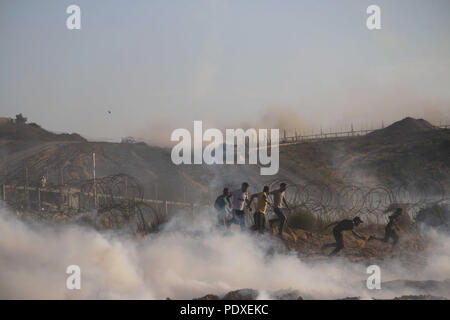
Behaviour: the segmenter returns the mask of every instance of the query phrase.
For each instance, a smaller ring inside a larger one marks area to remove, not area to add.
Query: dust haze
[[[293,136],[297,130],[297,133],[305,132],[310,128],[295,108],[274,106],[255,113],[255,116],[245,120],[239,120],[234,122],[225,118],[220,121],[211,121],[199,119],[186,120],[178,117],[169,119],[164,117],[156,121],[150,121],[148,127],[142,130],[134,132],[137,139],[146,142],[151,145],[162,147],[172,147],[175,143],[170,141],[170,137],[173,130],[180,128],[185,128],[193,134],[193,120],[203,120],[203,130],[210,128],[217,128],[222,130],[236,128],[248,129],[253,128],[257,129],[261,128],[286,130],[287,134]]]

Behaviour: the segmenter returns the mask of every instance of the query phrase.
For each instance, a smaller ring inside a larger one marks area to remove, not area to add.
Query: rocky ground
[[[387,244],[380,241],[366,241],[355,238],[351,233],[344,232],[344,239],[345,247],[339,255],[353,262],[363,261],[370,262],[379,262],[387,259],[398,258],[408,263],[413,260],[417,263],[420,262],[420,254],[429,244],[428,240],[416,232],[412,228],[407,231],[403,231],[401,235],[401,239],[395,248],[391,243]],[[283,235],[286,248],[296,250],[300,258],[308,258],[312,259],[325,257],[332,250],[323,251],[322,248],[324,244],[335,242],[334,238],[331,233],[331,229],[320,230],[319,232],[312,232],[299,229],[289,229]],[[372,235],[379,237],[384,237],[384,225],[371,225],[358,228],[358,233],[367,238]]]
[[[259,292],[253,289],[246,288],[228,292],[224,296],[220,297],[218,295],[210,294],[205,295],[205,296],[193,299],[194,300],[255,300],[259,297]],[[272,292],[268,298],[276,300],[303,300],[303,297],[299,295],[299,293],[295,291],[280,291],[278,292]],[[391,300],[448,300],[447,298],[439,296],[435,296],[427,294],[422,295],[404,295],[396,297]],[[340,300],[361,300],[361,297],[345,297]],[[448,281],[444,281],[443,284],[450,288],[450,284]]]

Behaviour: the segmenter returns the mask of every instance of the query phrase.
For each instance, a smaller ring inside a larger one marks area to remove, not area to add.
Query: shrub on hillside
[[[293,211],[288,217],[287,221],[288,225],[292,228],[298,229],[309,230],[309,231],[315,229],[317,226],[317,218],[310,212],[304,209],[298,209],[294,211]]]

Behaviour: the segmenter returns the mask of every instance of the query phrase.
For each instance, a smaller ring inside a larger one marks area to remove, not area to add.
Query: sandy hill
[[[411,134],[424,132],[439,129],[428,122],[422,119],[416,119],[409,117],[402,120],[398,121],[387,127],[383,129],[377,130],[373,132],[368,134],[368,136],[375,136],[379,135],[386,136],[398,136],[407,134]]]
[[[447,184],[450,172],[450,130],[438,129],[422,119],[406,118],[385,128],[364,136],[338,141],[325,141],[286,146],[281,151],[281,166],[311,181],[320,181],[327,183],[348,181],[362,183],[378,183],[396,185],[407,183],[412,180],[435,180]]]
[[[35,125],[18,125],[10,124],[0,126],[0,154],[2,182],[23,184],[25,168],[27,166],[31,184],[38,184],[40,176],[47,175],[49,183],[58,184],[63,180],[66,184],[72,180],[92,179],[92,153],[96,152],[97,166],[97,177],[124,173],[138,178],[144,188],[146,197],[173,200],[193,200],[201,197],[211,199],[226,185],[236,188],[241,181],[249,181],[253,187],[250,192],[256,191],[264,184],[280,180],[284,180],[293,183],[317,183],[337,185],[344,183],[376,183],[395,184],[407,182],[413,178],[434,179],[444,184],[448,183],[450,168],[450,130],[438,130],[425,121],[406,118],[372,134],[340,141],[311,142],[280,147],[280,170],[277,176],[259,176],[259,167],[247,165],[234,166],[230,165],[223,166],[191,165],[176,166],[171,162],[169,149],[152,147],[142,143],[121,143],[89,142],[77,134],[53,134]]]

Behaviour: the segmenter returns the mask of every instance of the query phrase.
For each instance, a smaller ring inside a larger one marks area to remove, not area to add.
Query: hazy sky
[[[208,125],[230,127],[256,123],[262,118],[282,116],[286,112],[288,119],[301,122],[310,128],[339,129],[350,125],[378,126],[384,119],[386,123],[407,116],[421,117],[436,122],[450,122],[450,0],[373,0],[331,1],[201,0],[92,1],[72,0],[34,1],[0,0],[0,116],[12,116],[21,112],[31,120],[51,130],[79,132],[88,136],[117,138],[128,135],[169,138],[167,130],[172,127],[192,127],[192,120],[204,120]],[[71,4],[80,5],[82,12],[82,29],[70,31],[66,27],[66,7]],[[382,30],[370,31],[366,28],[366,9],[371,3],[381,6]]]

